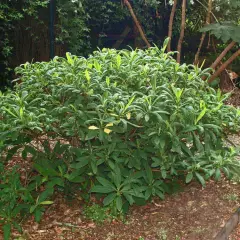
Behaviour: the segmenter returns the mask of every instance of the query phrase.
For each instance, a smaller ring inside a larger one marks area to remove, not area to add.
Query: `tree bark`
[[[143,40],[149,49],[149,47],[151,47],[150,43],[148,41],[142,28],[133,10],[131,5],[128,0],[124,0],[124,4],[127,6],[134,21]]]
[[[211,68],[215,69],[219,64],[224,57],[225,57],[229,50],[231,50],[236,43],[237,42],[232,41],[223,51],[218,57],[215,61],[210,67]]]
[[[194,63],[195,65],[198,64],[200,52],[206,36],[206,32],[203,32],[201,38],[199,46],[196,54],[195,57]],[[212,0],[209,0],[208,3],[208,7],[206,19],[206,25],[210,24],[211,17],[212,5]]]
[[[177,4],[177,0],[174,0],[174,2],[172,8],[170,17],[169,22],[169,26],[168,33],[169,41],[167,49],[168,52],[172,51],[171,50],[171,41],[172,35],[173,23],[176,10]]]
[[[212,75],[208,81],[209,83],[211,82],[223,72],[221,71],[224,71],[230,63],[231,64],[239,55],[240,57],[240,49],[238,49],[231,57],[218,68],[216,72]]]
[[[183,42],[185,28],[186,12],[186,0],[182,0],[182,15],[181,26],[181,30],[179,39],[177,49],[178,52],[177,57],[177,62],[180,63],[181,57],[182,42]]]

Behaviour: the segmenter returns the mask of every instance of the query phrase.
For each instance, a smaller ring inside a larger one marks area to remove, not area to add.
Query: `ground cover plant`
[[[165,193],[170,193],[176,184],[183,179],[187,184],[196,178],[204,187],[206,180],[212,178],[219,180],[224,173],[229,178],[239,173],[240,165],[235,158],[237,151],[232,147],[226,147],[224,144],[228,131],[238,131],[240,110],[223,104],[228,95],[222,95],[220,91],[212,88],[202,78],[209,75],[210,69],[203,70],[193,65],[179,64],[172,57],[173,53],[164,53],[168,43],[166,39],[162,50],[155,47],[144,50],[123,50],[105,49],[95,52],[87,58],[79,57],[67,53],[66,58],[55,57],[51,62],[26,63],[17,68],[16,72],[21,78],[22,83],[16,86],[16,90],[2,93],[0,97],[0,146],[2,162],[0,184],[1,191],[0,198],[0,218],[5,234],[5,239],[9,238],[11,227],[20,228],[18,223],[24,213],[34,214],[36,221],[40,221],[46,205],[52,204],[52,196],[55,191],[61,191],[69,197],[75,192],[88,202],[93,193],[115,213],[126,212],[131,204],[143,204],[156,196],[164,199]],[[20,175],[7,169],[7,163],[13,156],[18,155],[32,167],[23,180]]]

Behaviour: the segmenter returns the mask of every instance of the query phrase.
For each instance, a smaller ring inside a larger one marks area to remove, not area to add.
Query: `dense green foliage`
[[[67,194],[72,193],[75,189],[80,190],[83,198],[89,199],[90,193],[96,193],[104,196],[103,204],[111,207],[115,211],[124,212],[132,204],[146,201],[155,196],[164,198],[165,193],[171,193],[172,185],[181,179],[188,183],[195,179],[203,185],[210,178],[220,179],[223,172],[228,178],[239,172],[240,163],[233,158],[237,154],[233,148],[224,147],[226,130],[238,130],[240,111],[223,103],[227,96],[209,86],[201,77],[209,74],[209,69],[202,70],[192,65],[178,64],[172,57],[173,53],[164,53],[167,42],[165,42],[163,49],[153,48],[135,51],[106,49],[94,52],[89,58],[77,57],[68,53],[66,58],[55,57],[51,62],[26,63],[16,69],[17,73],[21,75],[22,83],[16,86],[15,90],[0,95],[0,147],[2,159],[8,161],[17,152],[31,164],[33,173],[21,184],[17,174],[2,176],[0,187],[9,195],[0,195],[0,217],[5,223],[6,230],[16,219],[22,211],[35,214],[35,218],[39,221],[45,204],[52,204],[50,196],[59,188]]]
[[[21,25],[25,25],[24,21],[28,18],[36,20],[39,24],[43,22],[39,20],[39,9],[47,7],[49,0],[33,0],[35,1],[28,0],[24,0],[10,1],[4,0],[0,2],[0,90],[2,90],[5,85],[9,86],[11,84],[8,80],[9,74],[12,69],[11,62],[12,56],[16,49],[14,49],[15,45],[14,44],[14,32],[16,27]],[[27,30],[30,26],[25,26]],[[38,35],[33,37],[39,37]]]

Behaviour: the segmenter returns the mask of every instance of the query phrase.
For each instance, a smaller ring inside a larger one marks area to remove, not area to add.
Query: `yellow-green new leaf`
[[[88,129],[91,130],[95,130],[100,129],[98,127],[94,126],[89,126]]]

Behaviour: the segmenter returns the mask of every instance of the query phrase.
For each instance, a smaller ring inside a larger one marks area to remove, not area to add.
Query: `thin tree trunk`
[[[131,30],[132,29],[128,26],[126,26],[126,27],[120,36],[120,37],[113,46],[113,48],[118,49],[124,40],[127,36]]]
[[[186,0],[182,0],[182,15],[181,26],[181,30],[179,39],[177,49],[178,52],[177,57],[177,62],[180,63],[181,57],[182,42],[183,42],[185,27],[186,11]]]
[[[216,72],[212,75],[208,81],[209,83],[215,80],[215,78],[217,78],[222,72],[223,71],[227,68],[227,66],[233,62],[239,55],[240,57],[240,49],[238,49],[231,57],[218,68]]]
[[[201,38],[199,46],[196,54],[195,57],[194,63],[195,65],[198,64],[200,52],[206,36],[206,32],[203,32]],[[206,25],[210,24],[211,17],[212,5],[212,0],[209,0],[208,3],[208,7],[206,19]]]
[[[168,33],[169,41],[167,49],[168,52],[172,51],[171,50],[171,41],[172,35],[173,23],[176,10],[177,4],[177,0],[174,0],[174,2],[172,8],[170,17],[169,22],[169,26]]]
[[[145,45],[145,44],[142,39],[139,32],[137,27],[135,23],[133,24],[134,26],[133,25],[134,40],[134,48],[142,49]]]
[[[126,4],[134,21],[142,38],[145,43],[149,49],[150,46],[151,48],[151,46],[147,39],[141,26],[133,10],[131,5],[128,0],[124,0],[124,4]]]
[[[223,51],[218,57],[215,61],[210,67],[211,68],[215,69],[224,57],[225,57],[229,50],[231,50],[236,43],[237,42],[232,41]]]

